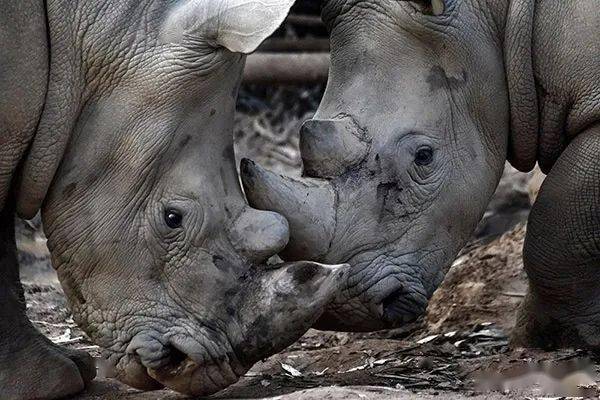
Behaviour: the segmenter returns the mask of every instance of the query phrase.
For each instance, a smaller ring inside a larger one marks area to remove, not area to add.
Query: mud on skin
[[[159,0],[98,2],[55,0],[4,2],[0,23],[15,35],[0,33],[0,88],[8,101],[0,103],[0,120],[9,121],[8,130],[0,130],[0,247],[0,399],[57,399],[81,391],[95,375],[88,355],[58,348],[36,332],[24,315],[12,224],[15,213],[30,219],[41,209],[53,263],[71,306],[75,320],[104,351],[106,366],[114,376],[134,387],[146,390],[165,386],[190,395],[209,395],[235,382],[256,361],[292,343],[312,325],[343,283],[345,267],[302,262],[266,267],[265,261],[288,243],[288,223],[280,214],[249,208],[240,188],[233,157],[232,128],[236,97],[245,57],[280,25],[293,1],[210,0],[168,1]],[[11,82],[31,82],[30,98],[11,95],[20,92]]]

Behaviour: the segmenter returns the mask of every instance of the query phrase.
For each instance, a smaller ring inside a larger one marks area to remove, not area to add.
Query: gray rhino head
[[[323,16],[331,35],[332,54],[328,85],[316,115],[304,124],[301,133],[301,150],[304,163],[304,177],[297,179],[278,176],[246,160],[242,166],[243,180],[250,204],[261,209],[278,211],[290,221],[291,240],[283,254],[286,259],[310,259],[325,262],[347,262],[353,265],[346,286],[316,325],[322,329],[373,330],[399,326],[413,320],[424,312],[429,298],[442,280],[447,269],[478,223],[497,184],[506,158],[509,119],[506,78],[504,74],[501,33],[493,18],[503,13],[473,1],[407,1],[385,0],[356,1],[330,0],[324,3]]]

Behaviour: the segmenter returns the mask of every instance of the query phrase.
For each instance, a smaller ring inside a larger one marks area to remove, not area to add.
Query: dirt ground
[[[311,331],[285,351],[259,363],[235,385],[212,397],[216,399],[434,399],[521,399],[548,396],[598,396],[597,361],[581,350],[546,352],[509,348],[509,336],[519,304],[527,287],[520,254],[525,232],[524,222],[529,210],[527,183],[530,178],[507,168],[503,181],[472,241],[458,258],[431,302],[426,316],[419,321],[399,329],[367,334],[357,334]],[[323,87],[293,89],[253,89],[243,90],[240,99],[240,113],[236,119],[236,147],[239,156],[248,156],[277,171],[289,173],[300,173],[301,161],[298,151],[298,127],[318,102]],[[29,316],[38,328],[54,341],[75,348],[84,349],[98,357],[98,350],[74,324],[58,282],[49,263],[44,239],[39,233],[39,227],[22,222],[19,231],[19,248]],[[149,400],[186,398],[170,391],[139,392],[111,380],[97,379],[91,388],[73,400]]]

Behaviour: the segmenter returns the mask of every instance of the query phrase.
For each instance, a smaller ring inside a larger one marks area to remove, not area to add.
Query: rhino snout
[[[111,375],[131,386],[144,390],[150,390],[165,387],[192,396],[206,396],[217,392],[233,384],[258,361],[280,351],[297,340],[309,329],[339,292],[346,281],[349,265],[325,265],[312,262],[296,262],[270,266],[256,266],[243,279],[243,283],[229,299],[232,312],[226,311],[227,316],[218,321],[213,319],[169,319],[169,326],[136,333],[125,347],[107,358],[114,371]]]
[[[191,336],[187,335],[178,335],[169,339],[169,351],[170,355],[169,362],[159,368],[152,368],[148,367],[147,372],[151,377],[167,387],[178,392],[194,396],[203,396],[215,393],[235,383],[248,370],[250,366],[243,367],[238,361],[233,351],[225,351],[222,343],[217,344],[202,335]]]

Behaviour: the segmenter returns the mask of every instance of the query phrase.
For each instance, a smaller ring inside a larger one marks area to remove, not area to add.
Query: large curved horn
[[[300,148],[304,166],[304,171],[307,176],[323,178],[332,178],[341,175],[348,169],[360,163],[368,153],[369,142],[365,131],[350,117],[323,120],[315,119],[306,121],[301,128]]]
[[[282,254],[287,260],[295,260],[306,259],[318,261],[327,253],[334,234],[336,219],[335,207],[336,196],[331,184],[325,180],[308,179],[298,180],[281,176],[265,169],[248,159],[243,159],[241,163],[241,178],[250,206],[260,209],[278,212],[288,219],[290,230],[290,242]]]

